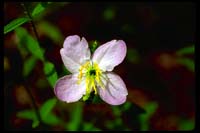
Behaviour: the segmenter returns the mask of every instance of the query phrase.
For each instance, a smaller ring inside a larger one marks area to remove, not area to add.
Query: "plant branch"
[[[40,45],[39,38],[39,37],[34,23],[31,15],[25,3],[21,3],[21,4],[23,7],[26,15],[30,18],[32,27],[38,42]],[[28,86],[26,88],[25,86],[27,93],[28,93],[30,97],[34,108],[38,119],[40,123],[42,123],[43,124],[39,110],[36,104],[33,96],[31,92],[31,91]]]
[[[38,43],[40,44],[39,37],[34,23],[32,16],[29,11],[28,7],[27,7],[26,3],[21,3],[21,4],[23,7],[25,11],[25,14],[29,17],[33,30],[34,33],[36,37]]]

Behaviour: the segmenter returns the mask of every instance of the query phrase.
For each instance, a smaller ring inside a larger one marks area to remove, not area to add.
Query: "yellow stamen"
[[[79,83],[83,80],[83,76],[86,83],[86,95],[89,95],[93,89],[96,95],[97,94],[97,90],[96,86],[97,84],[101,86],[100,87],[104,89],[105,88],[102,81],[101,82],[102,72],[99,67],[98,64],[88,61],[86,63],[82,65],[79,69],[78,82],[76,83],[81,84]]]

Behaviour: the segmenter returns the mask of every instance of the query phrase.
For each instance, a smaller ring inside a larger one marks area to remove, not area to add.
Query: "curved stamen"
[[[86,63],[81,66],[80,66],[78,78],[78,82],[77,82],[79,85],[82,80],[85,80],[86,84],[86,95],[89,95],[93,89],[95,93],[96,94],[97,94],[97,90],[96,85],[98,84],[100,87],[104,89],[105,88],[102,81],[101,80],[102,75],[103,77],[101,69],[99,68],[98,64],[91,61],[87,61]]]

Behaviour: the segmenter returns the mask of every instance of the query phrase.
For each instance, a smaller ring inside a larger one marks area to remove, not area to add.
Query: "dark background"
[[[45,57],[54,64],[59,78],[66,74],[59,52],[65,38],[70,35],[78,35],[81,37],[85,37],[88,42],[96,40],[102,44],[114,39],[121,39],[125,41],[127,45],[128,51],[127,55],[123,63],[116,67],[114,72],[120,75],[126,84],[129,93],[127,102],[131,103],[131,107],[127,110],[123,112],[119,107],[121,114],[119,118],[122,123],[114,126],[107,126],[106,122],[111,120],[115,121],[117,117],[113,111],[111,106],[103,102],[96,104],[88,104],[81,102],[77,104],[82,104],[82,123],[88,122],[93,124],[97,128],[101,130],[141,130],[141,123],[139,115],[144,114],[148,112],[146,108],[153,102],[158,106],[148,120],[148,130],[189,130],[194,127],[195,115],[195,72],[188,70],[185,66],[178,63],[176,53],[180,49],[195,44],[196,20],[196,4],[188,2],[162,2],[158,3],[154,2],[149,3],[119,2],[104,2],[100,3],[96,2],[81,2],[61,3],[51,2],[40,17],[35,18],[36,28],[39,34],[40,46],[45,49]],[[24,88],[29,88],[35,102],[38,107],[46,100],[55,96],[52,89],[46,80],[42,69],[42,63],[38,61],[29,76],[25,78],[22,75],[22,69],[24,61],[18,50],[14,31],[4,35],[4,100],[5,98],[4,109],[5,113],[4,120],[4,128],[11,130],[24,130],[22,129],[35,130],[31,128],[32,121],[19,118],[15,115],[19,111],[32,108],[30,97],[27,93]],[[4,26],[14,19],[25,15],[22,6],[17,2],[6,2],[4,5]],[[59,42],[52,41],[39,26],[44,21],[50,23],[59,29],[62,36]],[[67,123],[70,123],[69,116],[70,118],[69,108],[74,106],[73,103],[68,105],[58,100],[55,108],[54,106],[53,112]],[[48,130],[70,130],[60,125],[48,126]],[[25,28],[35,37],[29,22],[22,25]],[[30,10],[38,3],[28,3]],[[9,68],[5,69],[5,59],[8,60]],[[38,86],[37,83],[40,78],[43,85]],[[77,130],[84,130],[81,123]],[[194,60],[193,53],[187,57]],[[42,125],[35,129],[44,129]]]

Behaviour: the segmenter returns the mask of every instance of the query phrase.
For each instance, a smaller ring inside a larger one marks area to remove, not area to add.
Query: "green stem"
[[[40,44],[39,38],[35,25],[32,17],[27,7],[26,3],[25,3],[20,4],[24,7],[25,13],[29,18],[33,29],[34,33],[39,44]]]
[[[39,37],[37,33],[36,28],[31,15],[30,14],[30,13],[25,3],[21,3],[22,7],[23,6],[25,13],[25,15],[26,13],[29,18],[30,18],[32,27],[38,42],[40,45],[39,41]],[[30,87],[25,87],[27,92],[28,92],[28,93],[30,97],[34,108],[38,119],[41,124],[42,122],[42,121],[40,113],[38,108],[36,104],[33,96],[29,88]]]

